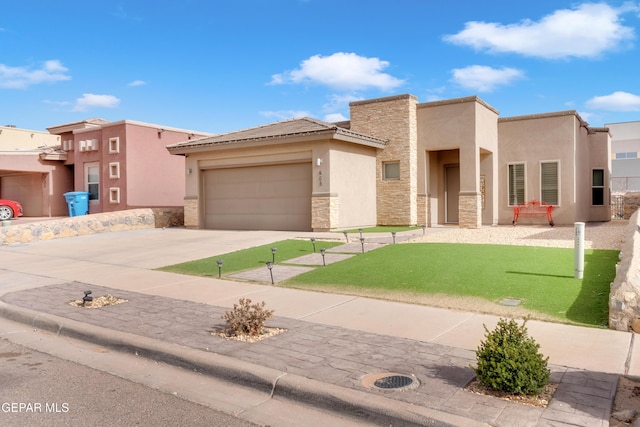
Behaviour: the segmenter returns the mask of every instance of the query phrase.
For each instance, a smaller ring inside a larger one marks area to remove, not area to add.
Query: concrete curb
[[[62,336],[78,339],[107,347],[120,352],[131,353],[153,360],[197,372],[238,385],[252,388],[266,393],[273,397],[280,397],[310,405],[360,420],[382,425],[462,427],[485,427],[489,425],[459,416],[356,390],[349,389],[239,360],[211,352],[202,351],[124,332],[118,332],[108,329],[49,314],[40,313],[26,308],[10,305],[0,301],[0,316],[7,319]]]

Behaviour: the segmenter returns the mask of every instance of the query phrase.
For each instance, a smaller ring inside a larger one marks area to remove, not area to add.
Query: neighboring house
[[[333,124],[307,118],[291,120],[225,134],[172,144],[167,147],[170,153],[185,156],[186,166],[185,226],[199,228],[302,230],[330,230],[379,225],[457,224],[466,228],[476,228],[482,225],[511,224],[514,205],[533,200],[542,200],[555,206],[553,216],[556,224],[571,224],[577,221],[606,221],[610,219],[610,200],[608,184],[610,177],[610,138],[607,128],[591,128],[573,111],[504,118],[500,118],[497,110],[475,96],[420,104],[411,94],[350,103],[351,121]],[[520,222],[546,224],[543,218],[521,218]]]
[[[640,121],[635,121],[631,122],[613,123],[604,125],[609,128],[611,135],[612,180],[611,186],[614,193],[623,193],[627,191],[640,191]]]
[[[159,125],[126,120],[111,122],[100,119],[89,119],[83,121],[59,125],[47,128],[50,133],[59,137],[61,151],[65,154],[65,158],[60,158],[60,167],[69,169],[73,178],[66,191],[89,191],[89,213],[109,212],[142,207],[174,207],[183,205],[185,180],[185,167],[184,160],[168,154],[165,145],[205,136],[209,134]],[[62,191],[55,196],[64,199]]]
[[[60,137],[44,132],[17,128],[13,126],[0,126],[0,198],[16,200],[22,204],[25,216],[59,216],[68,214],[66,200],[61,196],[63,192],[72,187],[72,176],[68,168],[60,167],[61,161],[65,160],[65,154],[56,149],[60,144]]]

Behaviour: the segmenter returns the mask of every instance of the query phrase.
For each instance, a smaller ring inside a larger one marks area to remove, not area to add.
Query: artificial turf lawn
[[[378,296],[388,291],[412,294],[441,294],[477,297],[496,302],[506,298],[521,299],[522,307],[552,316],[561,321],[603,327],[608,325],[608,303],[610,284],[614,279],[619,250],[586,250],[583,280],[574,279],[574,249],[498,245],[482,245],[435,243],[411,243],[386,246],[297,276],[280,284],[284,286],[338,289],[364,291],[370,290]],[[276,263],[283,263],[287,260],[314,252],[310,240],[287,240],[222,255],[164,267],[159,270],[202,276],[218,276],[217,259],[223,259],[222,275],[262,266],[272,259],[271,247],[276,247]],[[316,250],[338,246],[343,242],[316,241]]]
[[[272,252],[271,248],[276,248],[275,259],[276,264],[294,258],[313,253],[313,243],[309,240],[285,240],[266,245],[259,246],[222,255],[191,261],[159,268],[158,270],[173,272],[183,274],[202,276],[218,276],[218,271],[217,260],[222,260],[222,275],[229,274],[249,269],[265,266],[265,262],[272,261]],[[316,241],[315,246],[318,253],[322,247],[326,249],[343,244],[343,242]]]
[[[478,297],[497,302],[506,298],[522,299],[522,307],[550,315],[562,321],[598,326],[606,326],[608,322],[608,300],[610,283],[615,279],[615,268],[619,252],[614,250],[585,250],[585,269],[582,281],[574,278],[574,249],[497,245],[479,245],[436,243],[413,244],[389,245],[364,254],[305,273],[286,281],[284,285],[299,287],[313,285],[316,289],[326,285],[345,289],[374,290],[378,296],[381,290],[423,294],[442,294]]]

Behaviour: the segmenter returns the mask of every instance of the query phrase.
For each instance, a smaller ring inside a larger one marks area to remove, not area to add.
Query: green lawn
[[[413,243],[386,246],[300,275],[278,285],[350,293],[383,297],[385,292],[409,296],[442,294],[454,296],[470,296],[497,303],[504,298],[520,299],[524,308],[547,315],[560,321],[602,327],[607,327],[609,287],[615,276],[615,268],[619,252],[614,250],[586,250],[584,278],[580,280],[574,278],[574,250],[568,249],[518,246],[431,243]],[[223,259],[222,275],[262,266],[272,259],[271,247],[276,247],[276,263],[286,263],[286,260],[314,252],[310,240],[286,240],[245,250],[161,268],[161,270],[194,275],[217,277],[218,273],[216,260]],[[316,250],[334,247],[343,243],[316,241]]]
[[[259,246],[222,255],[178,264],[159,268],[158,270],[198,276],[218,276],[218,271],[217,260],[222,260],[222,276],[229,274],[262,266],[268,261],[272,261],[272,248],[276,247],[275,260],[276,264],[287,260],[305,255],[313,252],[313,243],[309,240],[285,240],[266,245]],[[315,244],[317,252],[322,248],[328,249],[335,246],[343,244],[342,242],[324,241],[316,241]]]
[[[606,326],[608,322],[608,304],[609,286],[615,277],[615,265],[618,259],[618,250],[586,250],[584,280],[574,279],[574,250],[568,249],[514,246],[426,243],[415,244],[390,245],[301,275],[287,281],[283,285],[303,288],[308,285],[320,290],[324,286],[355,291],[371,290],[376,295],[381,295],[381,291],[405,292],[409,294],[442,294],[477,297],[496,302],[505,298],[514,298],[522,300],[522,307],[549,315],[561,321],[598,326]]]

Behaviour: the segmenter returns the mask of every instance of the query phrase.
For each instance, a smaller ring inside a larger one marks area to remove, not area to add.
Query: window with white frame
[[[112,137],[114,138],[109,138],[109,152],[110,154],[114,154],[119,153],[119,138],[117,137]]]
[[[392,162],[383,162],[383,180],[400,180],[400,164],[397,160]]]
[[[113,162],[109,163],[109,176],[111,179],[115,179],[120,178],[120,171],[119,162]]]
[[[604,169],[592,169],[592,205],[596,206],[600,206],[604,205],[604,192],[605,188],[604,183],[605,183],[604,176]]]
[[[89,200],[99,200],[100,185],[99,170],[99,162],[93,162],[91,163],[85,163],[84,167],[85,171],[85,191],[89,192]]]
[[[120,188],[118,187],[111,187],[109,190],[109,202],[112,204],[116,204],[120,203]]]
[[[524,163],[508,164],[508,206],[515,206],[524,203],[525,199],[525,180],[526,172]]]
[[[541,193],[540,200],[550,205],[559,205],[559,161],[549,161],[547,162],[541,162],[540,167],[540,187]]]

